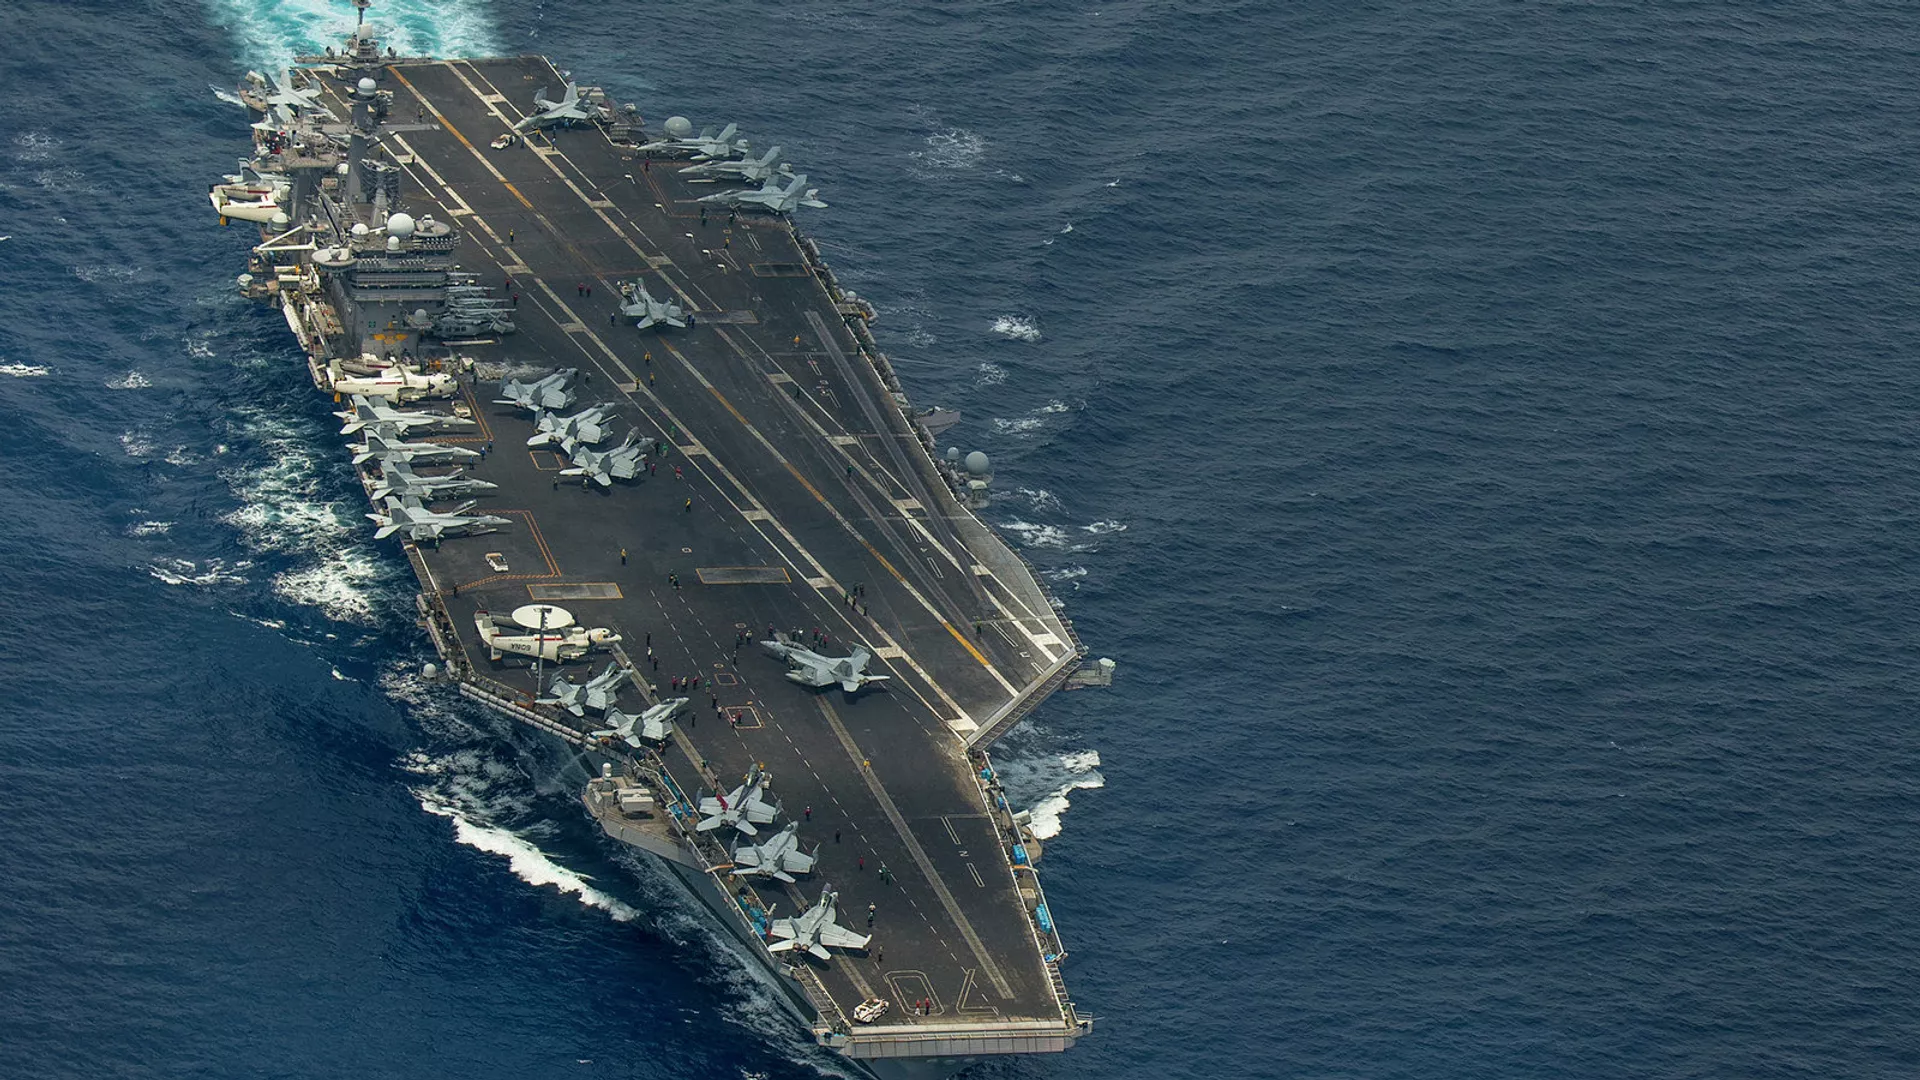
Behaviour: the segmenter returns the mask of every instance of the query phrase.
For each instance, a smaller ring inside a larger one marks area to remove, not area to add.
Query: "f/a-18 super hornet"
[[[732,158],[747,151],[748,143],[744,140],[734,141],[739,125],[730,123],[716,134],[711,127],[702,130],[699,135],[685,138],[670,138],[642,145],[639,150],[644,153],[688,154],[696,161]]]
[[[290,70],[282,69],[276,74],[270,75],[271,85],[262,95],[262,99],[271,112],[272,107],[279,106],[311,112],[330,118],[334,115],[320,100],[322,90],[315,78],[310,75],[308,85],[304,87],[294,87]]]
[[[761,843],[752,845],[742,844],[734,848],[732,855],[735,866],[730,873],[734,876],[769,876],[788,883],[794,882],[793,874],[809,873],[815,864],[817,855],[801,851],[797,838],[798,822],[794,822]]]
[[[757,825],[771,823],[780,811],[777,805],[767,801],[761,796],[771,778],[757,765],[748,774],[743,784],[728,794],[703,797],[698,804],[698,809],[703,818],[696,827],[697,831],[708,832],[730,825],[749,837],[758,835]]]
[[[347,444],[354,455],[353,462],[359,465],[378,457],[383,463],[389,460],[408,462],[450,459],[477,459],[481,456],[476,450],[433,443],[403,441],[398,431],[390,426],[376,424],[366,429],[364,442]]]
[[[871,940],[871,935],[862,935],[838,925],[836,921],[837,892],[827,885],[819,901],[798,916],[774,920],[769,928],[772,935],[783,940],[771,944],[768,951],[775,952],[802,949],[822,960],[831,958],[827,948],[864,949]]]
[[[425,509],[418,499],[410,497],[403,499],[390,496],[384,499],[385,512],[365,515],[379,526],[375,535],[376,539],[384,539],[401,531],[413,541],[431,540],[436,542],[446,536],[468,534],[510,524],[509,519],[490,515],[469,515],[465,513],[477,504],[468,502],[444,513]]]
[[[576,716],[584,716],[587,709],[606,711],[616,704],[618,691],[633,676],[631,669],[623,668],[616,662],[610,662],[605,671],[584,684],[577,684],[563,676],[556,677],[551,685],[549,697],[539,699],[538,704],[558,705]]]
[[[635,442],[635,435],[631,431],[618,447],[605,451],[598,451],[578,443],[569,443],[571,466],[560,471],[560,475],[571,477],[589,477],[602,486],[611,486],[615,479],[632,479],[638,476],[646,461],[646,454]]]
[[[672,717],[689,703],[689,698],[681,697],[663,701],[648,708],[638,715],[628,714],[616,708],[608,710],[605,717],[607,728],[592,732],[591,737],[608,739],[617,738],[636,748],[647,742],[658,744],[672,737],[673,730]]]
[[[799,207],[825,208],[829,205],[817,198],[818,188],[803,188],[808,178],[804,173],[790,177],[787,188],[779,188],[779,177],[769,178],[757,189],[723,191],[697,200],[703,203],[716,203],[739,208],[758,208],[777,213],[787,213]]]
[[[714,160],[682,167],[679,174],[695,178],[709,178],[743,181],[749,183],[762,183],[778,175],[792,175],[791,167],[781,161],[782,149],[776,145],[759,158],[743,158],[739,160]]]
[[[567,388],[567,383],[577,374],[577,369],[564,369],[528,383],[514,378],[503,384],[501,390],[503,397],[494,402],[537,411],[563,409],[572,404],[576,397],[575,392]]]
[[[686,325],[684,309],[669,301],[661,301],[651,297],[642,280],[636,279],[621,288],[628,298],[621,306],[621,314],[637,320],[636,327],[641,330],[661,324],[683,329]]]
[[[526,445],[532,447],[568,442],[590,444],[598,443],[612,433],[609,424],[614,412],[613,406],[604,404],[591,407],[569,416],[561,416],[545,410],[536,410],[534,417],[535,434],[527,440]]]
[[[774,657],[784,660],[790,665],[785,677],[797,683],[816,688],[828,687],[837,683],[847,694],[855,693],[867,683],[887,681],[891,676],[867,674],[865,668],[872,655],[864,646],[856,646],[850,656],[842,658],[830,658],[785,640],[761,641],[762,647]]]
[[[330,368],[327,387],[336,393],[404,402],[429,397],[448,397],[457,392],[457,383],[452,375],[440,372],[422,373],[397,365],[383,368],[370,375],[355,375],[341,372],[336,361]]]
[[[611,629],[574,626],[547,631],[527,630],[510,621],[504,628],[487,610],[476,611],[475,622],[480,639],[489,648],[489,659],[496,661],[503,659],[505,654],[539,657],[557,663],[582,659],[592,651],[609,649],[623,639]]]
[[[451,498],[497,488],[496,484],[474,478],[459,471],[445,475],[423,475],[415,473],[405,459],[396,458],[380,463],[381,478],[370,493],[375,502],[393,496],[432,499]]]
[[[351,409],[336,411],[335,415],[345,421],[340,434],[353,434],[371,425],[380,425],[405,434],[416,428],[463,428],[475,426],[475,421],[446,414],[399,410],[390,406],[385,398],[356,395],[351,398],[353,405]]]
[[[534,100],[534,112],[514,124],[514,131],[522,133],[553,126],[568,125],[600,119],[600,113],[597,107],[586,101],[576,83],[568,80],[560,101],[549,100],[544,87],[537,91]]]

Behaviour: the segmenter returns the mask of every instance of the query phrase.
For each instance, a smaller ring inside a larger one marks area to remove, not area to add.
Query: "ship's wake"
[[[339,0],[205,0],[212,19],[231,28],[245,63],[268,70],[285,66],[298,54],[319,54],[329,47],[338,48],[357,22],[354,7]],[[402,55],[430,55],[441,57],[496,55],[502,52],[497,26],[487,6],[475,0],[383,0],[368,15],[382,43]]]

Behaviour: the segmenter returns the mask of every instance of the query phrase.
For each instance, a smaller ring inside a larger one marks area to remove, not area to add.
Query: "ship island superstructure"
[[[1062,980],[1066,949],[1040,883],[1040,844],[1007,801],[986,747],[1063,684],[1104,681],[1030,567],[973,513],[987,487],[981,469],[935,450],[938,425],[915,411],[867,328],[874,309],[843,288],[788,214],[708,198],[728,185],[688,171],[684,121],[652,132],[636,108],[572,83],[542,56],[454,60],[393,56],[364,24],[342,47],[242,89],[256,113],[253,154],[209,193],[218,213],[260,228],[241,291],[283,312],[320,389],[333,392],[381,532],[395,534],[419,581],[418,614],[462,695],[578,748],[592,774],[582,802],[608,836],[655,856],[720,922],[740,955],[774,977],[788,1010],[823,1044],[877,1077],[939,1077],[993,1055],[1063,1051],[1091,1029]],[[855,655],[885,684],[815,687],[796,652],[832,659]],[[829,896],[854,948],[792,940]],[[796,873],[751,872],[788,830]],[[574,417],[601,404],[605,443]],[[525,388],[555,373],[546,410]],[[548,126],[536,117],[565,107],[577,116]]]

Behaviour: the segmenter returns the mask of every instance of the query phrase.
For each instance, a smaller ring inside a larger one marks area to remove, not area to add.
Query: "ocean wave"
[[[940,170],[961,170],[975,168],[984,155],[987,144],[985,138],[967,129],[950,128],[928,135],[924,138],[924,149],[911,151],[908,156],[922,166]]]
[[[1007,381],[1008,374],[1002,366],[991,362],[983,362],[978,365],[975,383],[975,387],[988,387],[1002,384]]]
[[[459,808],[429,791],[415,789],[414,793],[423,810],[453,821],[456,842],[484,852],[505,858],[512,873],[526,883],[539,887],[550,887],[577,898],[583,905],[604,911],[616,921],[631,921],[639,915],[639,911],[590,884],[591,879],[555,862],[535,844],[515,832],[476,820]]]
[[[138,459],[145,459],[151,457],[156,448],[149,435],[142,431],[136,430],[123,433],[118,439],[124,451],[128,456]]]
[[[50,371],[49,367],[17,363],[0,364],[0,374],[16,378],[23,378],[42,377],[48,375]]]
[[[1042,577],[1049,582],[1060,583],[1076,583],[1088,576],[1089,571],[1085,566],[1074,565],[1041,572]]]
[[[1016,340],[1031,342],[1040,340],[1041,334],[1032,317],[1007,314],[996,317],[990,325],[990,330],[994,333]]]
[[[147,537],[165,535],[173,526],[174,522],[151,520],[146,520],[129,525],[126,530],[127,534],[132,537]]]
[[[1011,492],[1012,496],[1023,500],[1036,510],[1047,511],[1058,511],[1063,508],[1060,499],[1047,489],[1033,489],[1021,487]]]
[[[14,150],[13,157],[19,162],[42,162],[51,160],[55,153],[62,146],[62,140],[48,133],[41,131],[28,131],[16,135],[13,140]]]
[[[105,384],[107,388],[118,390],[128,390],[149,388],[153,385],[150,380],[137,370],[131,370],[121,377],[107,380]]]
[[[1095,522],[1081,527],[1083,531],[1097,535],[1121,532],[1126,531],[1129,526],[1124,522],[1109,519]]]
[[[211,559],[202,564],[187,559],[169,558],[149,564],[147,568],[151,576],[169,585],[211,586],[216,585],[245,584],[248,579],[240,572],[254,565],[251,561],[244,560],[228,564],[225,560]]]
[[[225,103],[245,108],[245,102],[235,91],[209,84],[209,89],[217,99]]]
[[[1097,770],[1102,760],[1095,750],[1077,750],[1037,753],[1030,749],[1024,752],[1016,750],[995,759],[993,768],[1015,806],[1028,799],[1029,829],[1040,840],[1050,839],[1060,834],[1063,815],[1071,806],[1070,797],[1073,792],[1104,787],[1106,778]],[[1029,721],[1017,730],[1029,739],[1041,737]]]
[[[339,47],[356,22],[352,6],[333,0],[206,0],[214,18],[234,29],[242,56],[249,63],[272,69],[286,66],[296,55],[320,53],[327,47]],[[497,28],[487,6],[474,0],[383,0],[370,14],[382,43],[403,55],[430,55],[441,57],[497,55],[503,52]]]
[[[81,281],[91,284],[104,282],[122,284],[134,282],[143,272],[140,268],[116,264],[91,264],[69,266],[70,272]]]
[[[1009,519],[999,523],[999,529],[1012,534],[1024,547],[1074,551],[1082,549],[1076,547],[1069,533],[1063,528],[1056,525],[1030,522],[1019,519]]]
[[[273,593],[292,603],[317,609],[325,616],[337,622],[371,625],[377,624],[383,595],[397,588],[385,563],[362,549],[348,549],[337,552],[319,564],[276,574],[272,581]]]
[[[272,581],[275,594],[291,602],[316,608],[333,620],[367,625],[376,622],[379,597],[393,577],[368,544],[358,504],[325,499],[323,479],[314,448],[319,433],[305,431],[283,419],[254,411],[243,414],[243,430],[258,446],[264,462],[223,471],[222,476],[242,505],[224,517],[251,549],[315,559],[315,563],[279,572]]]
[[[1071,806],[1069,795],[1074,791],[1102,788],[1105,784],[1105,777],[1096,770],[1101,758],[1097,751],[1087,750],[1060,755],[1058,761],[1069,777],[1048,795],[1034,803],[1029,812],[1029,828],[1035,837],[1043,840],[1057,837],[1062,827],[1061,817]]]

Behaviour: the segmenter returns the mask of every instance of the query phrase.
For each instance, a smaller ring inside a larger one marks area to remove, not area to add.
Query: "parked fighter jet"
[[[611,432],[609,422],[613,415],[613,406],[603,404],[594,406],[571,415],[562,417],[542,409],[535,409],[534,418],[535,434],[527,440],[526,445],[532,447],[544,446],[554,442],[593,444],[604,440]]]
[[[712,178],[744,181],[750,183],[761,183],[777,175],[791,175],[791,167],[781,161],[782,148],[775,146],[758,159],[746,158],[737,161],[729,160],[713,160],[680,168],[679,174],[696,178]]]
[[[523,382],[517,379],[508,380],[500,389],[504,396],[494,402],[534,410],[555,410],[570,407],[577,395],[565,386],[576,374],[578,369],[565,369],[531,382]]]
[[[765,650],[775,657],[787,661],[791,668],[785,674],[790,681],[821,689],[838,683],[847,694],[855,693],[867,683],[886,681],[891,676],[866,674],[864,669],[872,656],[864,646],[856,646],[850,656],[843,658],[828,658],[784,639],[760,642]]]
[[[508,622],[504,628],[486,609],[475,613],[475,624],[481,641],[488,646],[491,660],[499,661],[508,653],[532,657],[537,656],[555,663],[582,659],[595,649],[607,649],[623,639],[609,628],[588,628],[576,626],[542,632],[526,630],[515,623]]]
[[[703,818],[696,827],[696,831],[707,832],[729,824],[748,837],[758,834],[757,824],[770,824],[779,813],[779,807],[764,800],[761,795],[770,779],[757,764],[747,775],[746,782],[729,794],[709,796],[701,799],[697,807]]]
[[[646,460],[646,455],[635,442],[635,435],[631,431],[624,442],[611,450],[597,451],[578,443],[568,442],[572,466],[561,470],[560,476],[588,476],[604,487],[611,486],[614,479],[632,479],[638,476]]]
[[[375,533],[375,539],[384,539],[398,532],[404,532],[407,538],[415,541],[428,540],[438,541],[445,536],[490,530],[510,523],[509,519],[488,515],[468,516],[465,512],[473,508],[476,503],[468,502],[446,512],[428,511],[417,498],[409,497],[403,499],[390,496],[384,499],[385,512],[365,515],[380,526]]]
[[[552,696],[541,699],[536,703],[558,705],[577,716],[584,716],[587,708],[605,712],[616,704],[618,690],[633,676],[631,669],[620,667],[617,662],[610,662],[605,672],[584,684],[573,683],[564,676],[556,677],[550,688]]]
[[[793,874],[810,873],[816,861],[816,856],[801,851],[797,838],[798,822],[794,822],[760,844],[735,846],[733,853],[734,869],[730,872],[734,876],[769,876],[788,883],[794,882]]]
[[[426,461],[448,458],[467,459],[479,459],[479,452],[465,447],[455,447],[432,443],[414,443],[402,441],[398,430],[383,424],[375,424],[366,429],[364,442],[347,444],[354,455],[353,462],[358,465],[377,458],[384,462],[394,460],[407,462]]]
[[[575,82],[567,81],[562,99],[558,101],[548,100],[544,86],[535,93],[533,113],[514,124],[514,131],[523,133],[543,128],[600,119],[599,109],[585,100]]]
[[[621,305],[621,313],[637,320],[636,327],[642,329],[662,324],[678,328],[686,327],[684,309],[669,301],[660,301],[651,297],[641,279],[636,279],[622,288],[629,300]]]
[[[691,154],[694,161],[729,158],[746,152],[748,145],[745,140],[733,141],[739,126],[730,123],[722,130],[716,134],[711,127],[705,129],[697,136],[677,139],[671,138],[643,145],[638,149],[644,153]]]
[[[637,715],[627,714],[616,708],[608,710],[606,717],[608,728],[590,733],[594,738],[619,738],[630,746],[638,748],[648,741],[656,743],[663,742],[671,737],[673,732],[672,716],[688,704],[689,698],[681,697],[660,702]]]
[[[380,398],[403,402],[429,397],[448,397],[457,392],[457,383],[452,375],[444,373],[422,373],[397,365],[385,368],[372,375],[354,375],[341,372],[336,361],[329,369],[329,388],[337,393]]]
[[[334,414],[346,421],[339,434],[353,434],[370,425],[378,424],[404,434],[415,428],[455,428],[475,426],[475,421],[446,414],[399,410],[391,407],[386,398],[356,394],[352,396],[353,407]]]
[[[779,177],[768,178],[759,189],[730,190],[703,197],[697,201],[704,203],[718,203],[734,207],[763,209],[777,213],[787,213],[799,207],[825,208],[829,205],[817,198],[818,188],[803,188],[808,178],[804,173],[790,177],[786,189],[779,188]]]
[[[831,958],[827,948],[864,949],[871,940],[871,935],[861,935],[838,925],[836,921],[837,894],[829,885],[823,891],[820,901],[796,917],[773,920],[769,932],[782,940],[769,946],[769,951],[774,952],[802,949],[823,960]]]
[[[303,88],[293,87],[290,70],[282,69],[278,74],[269,76],[272,88],[263,94],[263,100],[269,107],[269,113],[274,105],[314,112],[329,118],[333,117],[332,112],[319,101],[322,91],[318,83],[309,75],[309,85]]]
[[[414,473],[407,460],[397,458],[380,463],[381,478],[370,494],[376,502],[390,496],[412,497],[426,499],[450,498],[497,488],[496,484],[476,479],[460,472],[443,475],[422,475]]]

